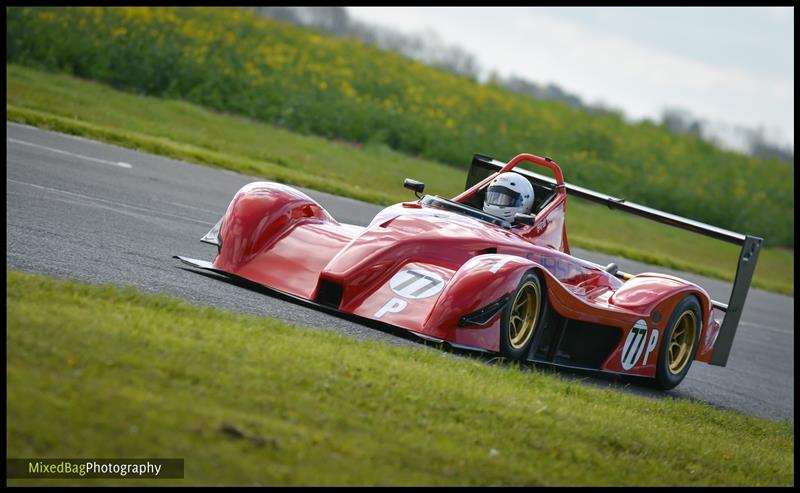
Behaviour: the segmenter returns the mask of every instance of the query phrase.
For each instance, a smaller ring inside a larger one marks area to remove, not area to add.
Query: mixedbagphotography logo
[[[78,459],[56,458],[41,459],[37,458],[16,458],[7,460],[7,479],[22,479],[45,478],[62,479],[66,478],[85,479],[115,478],[126,479],[160,478],[165,479],[184,479],[184,459],[168,458],[132,458],[114,459],[82,458]]]

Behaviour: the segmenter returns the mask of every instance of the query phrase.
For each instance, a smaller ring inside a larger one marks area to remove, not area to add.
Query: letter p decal
[[[395,298],[390,299],[387,303],[376,312],[374,316],[377,318],[381,318],[385,313],[397,313],[403,310],[407,306],[407,302],[402,299],[394,297]]]

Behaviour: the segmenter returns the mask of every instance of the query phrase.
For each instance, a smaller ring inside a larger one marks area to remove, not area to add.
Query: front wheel
[[[501,313],[500,340],[500,351],[503,356],[512,360],[525,360],[533,341],[536,331],[541,324],[546,304],[546,295],[539,276],[534,270],[523,275],[517,288]]]
[[[671,389],[678,385],[685,377],[696,355],[702,324],[702,311],[697,297],[693,295],[687,295],[676,306],[669,320],[662,342],[657,364],[656,383],[659,388],[666,390]]]

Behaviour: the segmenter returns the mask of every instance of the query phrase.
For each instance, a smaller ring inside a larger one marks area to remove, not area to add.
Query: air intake
[[[317,293],[316,302],[322,305],[337,309],[338,309],[341,303],[343,292],[343,288],[340,284],[325,280],[320,280]]]

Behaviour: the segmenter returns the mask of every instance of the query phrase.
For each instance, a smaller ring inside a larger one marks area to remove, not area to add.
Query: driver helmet
[[[516,213],[530,214],[534,199],[534,191],[530,181],[520,174],[513,172],[506,172],[500,174],[491,181],[487,189],[483,207],[483,211],[494,216],[513,222]]]

